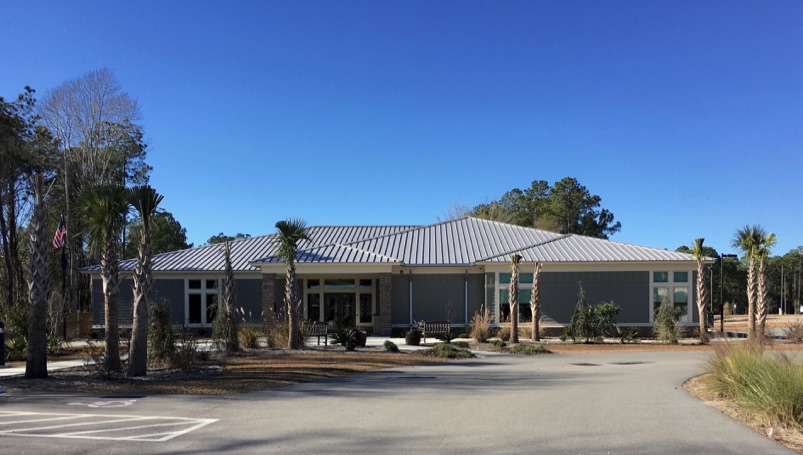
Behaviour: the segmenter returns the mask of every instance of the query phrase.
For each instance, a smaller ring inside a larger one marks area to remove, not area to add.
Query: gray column
[[[392,286],[391,273],[382,273],[380,276],[380,283],[379,290],[380,294],[379,299],[380,303],[379,330],[379,335],[388,336],[391,334],[392,319],[391,308],[392,294],[391,296]]]
[[[271,321],[275,321],[275,297],[276,273],[262,274],[262,316],[263,322]]]

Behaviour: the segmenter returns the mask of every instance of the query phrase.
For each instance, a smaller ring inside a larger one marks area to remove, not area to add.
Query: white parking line
[[[0,411],[0,436],[83,439],[127,441],[131,440],[157,442],[167,441],[215,422],[219,419],[208,419],[153,416],[92,414],[36,413],[32,412]],[[61,425],[32,426],[29,424],[39,422],[44,423],[58,420],[65,421],[73,420],[78,422]],[[63,431],[68,428],[82,427],[96,427],[82,431]],[[174,431],[152,431],[164,427],[179,427]],[[117,433],[119,436],[100,436],[99,433]],[[126,423],[137,423],[134,425],[126,425]]]

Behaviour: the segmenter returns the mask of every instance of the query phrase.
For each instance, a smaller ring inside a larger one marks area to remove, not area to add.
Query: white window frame
[[[222,283],[220,277],[208,276],[202,277],[186,278],[184,281],[185,289],[185,293],[184,317],[185,327],[211,327],[212,322],[207,320],[208,306],[209,304],[208,295],[216,295],[219,303],[221,296],[221,289]],[[201,295],[201,323],[190,323],[189,319],[190,313],[190,295]],[[201,280],[201,289],[190,289],[189,285],[190,281],[197,281]],[[218,282],[215,289],[206,289],[206,283],[209,280]]]
[[[510,283],[502,283],[500,277],[501,274],[506,274],[513,273],[510,271],[502,271],[500,272],[495,272],[495,285],[494,300],[495,302],[494,321],[497,325],[502,324],[509,324],[509,322],[502,321],[500,320],[501,314],[501,303],[500,290],[509,290]],[[532,293],[533,285],[535,283],[523,283],[519,279],[519,292],[528,290]],[[519,307],[523,304],[529,308],[530,301],[524,302],[519,301]],[[526,271],[522,271],[520,268],[519,273],[519,277],[523,273],[528,273],[532,274],[532,272]],[[521,313],[521,309],[519,309],[519,316]],[[519,317],[520,325],[522,322]]]
[[[374,326],[377,312],[376,277],[360,275],[343,277],[342,275],[322,275],[320,276],[312,276],[301,278],[303,293],[303,302],[302,317],[305,321],[309,319],[308,313],[309,295],[319,295],[319,322],[325,322],[325,303],[324,294],[329,293],[355,294],[355,307],[354,309],[356,326],[369,328]],[[351,289],[325,289],[324,282],[328,279],[341,279],[349,280],[353,279],[355,288]],[[360,298],[362,294],[371,295],[371,320],[367,321],[362,321],[361,317]],[[318,289],[308,289],[308,280],[319,280],[320,285]],[[359,288],[360,280],[371,280],[371,285],[370,289]]]
[[[694,325],[693,316],[694,312],[693,309],[695,298],[693,284],[694,279],[692,270],[665,269],[655,270],[650,270],[649,303],[649,317],[650,323],[655,323],[655,307],[654,296],[655,288],[666,288],[671,301],[674,307],[674,294],[675,288],[686,288],[688,297],[686,305],[686,321],[678,319],[678,324],[683,325]],[[675,272],[687,272],[687,282],[675,282]],[[666,282],[655,282],[655,273],[659,273],[664,272],[668,274]]]

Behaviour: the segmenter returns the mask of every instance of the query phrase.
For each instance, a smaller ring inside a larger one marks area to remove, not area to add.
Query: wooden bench
[[[433,321],[429,322],[423,322],[422,336],[423,342],[426,343],[426,339],[428,336],[433,337],[431,336],[443,335],[451,332],[451,323],[448,321]]]
[[[302,322],[301,327],[302,332],[305,337],[317,337],[317,344],[320,345],[320,340],[322,336],[325,342],[325,346],[328,346],[328,325],[326,322],[312,321],[308,321],[306,322]]]

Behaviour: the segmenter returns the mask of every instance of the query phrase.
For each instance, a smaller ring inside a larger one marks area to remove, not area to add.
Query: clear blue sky
[[[473,206],[537,179],[552,182],[571,175],[599,196],[624,227],[612,240],[671,249],[704,235],[710,245],[726,253],[736,228],[757,222],[778,235],[777,254],[803,244],[803,183],[803,2],[799,1],[230,1],[138,2],[4,0],[0,5],[2,23],[0,95],[10,98],[30,84],[40,94],[89,70],[106,67],[114,70],[125,90],[141,104],[154,188],[166,196],[162,206],[174,214],[197,246],[218,232],[260,234],[273,232],[276,220],[301,216],[313,225],[366,224],[429,224],[456,203]]]

